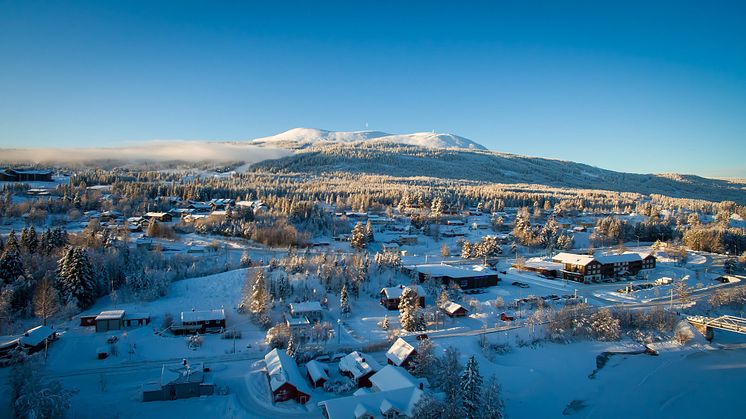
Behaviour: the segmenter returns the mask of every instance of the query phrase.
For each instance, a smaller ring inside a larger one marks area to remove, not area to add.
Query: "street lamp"
[[[340,344],[341,338],[341,319],[338,318],[337,320],[338,328],[338,334],[337,332],[338,338],[338,345]]]

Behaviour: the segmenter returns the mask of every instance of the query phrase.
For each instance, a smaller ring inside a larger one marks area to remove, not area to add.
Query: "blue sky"
[[[468,137],[494,150],[572,160],[616,170],[639,172],[680,172],[714,176],[746,176],[746,2],[530,2],[276,2],[272,7],[241,2],[117,1],[65,2],[0,1],[0,147],[111,146],[154,139],[240,140],[270,135],[295,127],[349,130],[374,129],[394,133],[437,130]]]

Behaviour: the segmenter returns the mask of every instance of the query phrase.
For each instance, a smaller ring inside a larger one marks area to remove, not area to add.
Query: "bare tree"
[[[41,318],[43,320],[43,324],[46,325],[48,319],[59,311],[58,295],[50,280],[45,276],[37,286],[33,301],[34,307],[34,314]]]

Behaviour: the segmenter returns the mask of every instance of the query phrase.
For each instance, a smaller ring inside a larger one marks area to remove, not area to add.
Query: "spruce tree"
[[[402,292],[399,303],[400,321],[403,329],[407,331],[422,331],[426,329],[424,316],[419,307],[419,298],[416,292],[410,287],[406,287]]]
[[[358,222],[353,229],[350,240],[351,246],[356,249],[360,250],[365,247],[367,243],[364,224]]]
[[[480,417],[480,405],[482,397],[482,386],[483,380],[479,372],[476,359],[473,354],[467,362],[461,380],[461,386],[462,400],[465,417],[472,419]]]
[[[503,412],[503,403],[501,397],[501,388],[495,376],[493,374],[486,382],[481,401],[481,417],[487,419],[501,419],[504,417]]]
[[[19,277],[24,277],[24,269],[17,240],[14,231],[11,232],[5,245],[4,250],[0,256],[0,278],[6,283],[12,283]]]
[[[343,316],[348,316],[351,311],[350,304],[349,306],[347,287],[345,283],[342,288],[340,294],[340,311]]]
[[[95,302],[96,293],[93,271],[90,261],[89,262],[87,251],[81,248],[75,248],[73,251],[73,259],[66,279],[71,296],[76,300],[79,308],[84,310],[92,306]]]
[[[266,283],[263,269],[257,269],[255,280],[252,289],[250,307],[250,312],[255,315],[259,315],[264,314],[267,310],[267,305],[268,297],[266,287]]]
[[[365,234],[365,238],[367,243],[371,243],[375,241],[372,225],[370,221],[367,221],[364,232]]]

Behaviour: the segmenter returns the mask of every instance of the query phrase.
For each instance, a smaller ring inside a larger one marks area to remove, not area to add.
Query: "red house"
[[[380,302],[389,310],[398,310],[401,296],[404,290],[415,286],[410,286],[398,285],[400,286],[384,288],[380,292],[381,297]],[[416,286],[414,290],[418,297],[419,306],[425,308],[425,290],[420,286]]]
[[[267,369],[267,373],[274,402],[284,402],[292,399],[299,403],[304,404],[308,402],[310,398],[311,391],[300,372],[294,359],[282,351],[276,348],[266,354],[264,358]]]

